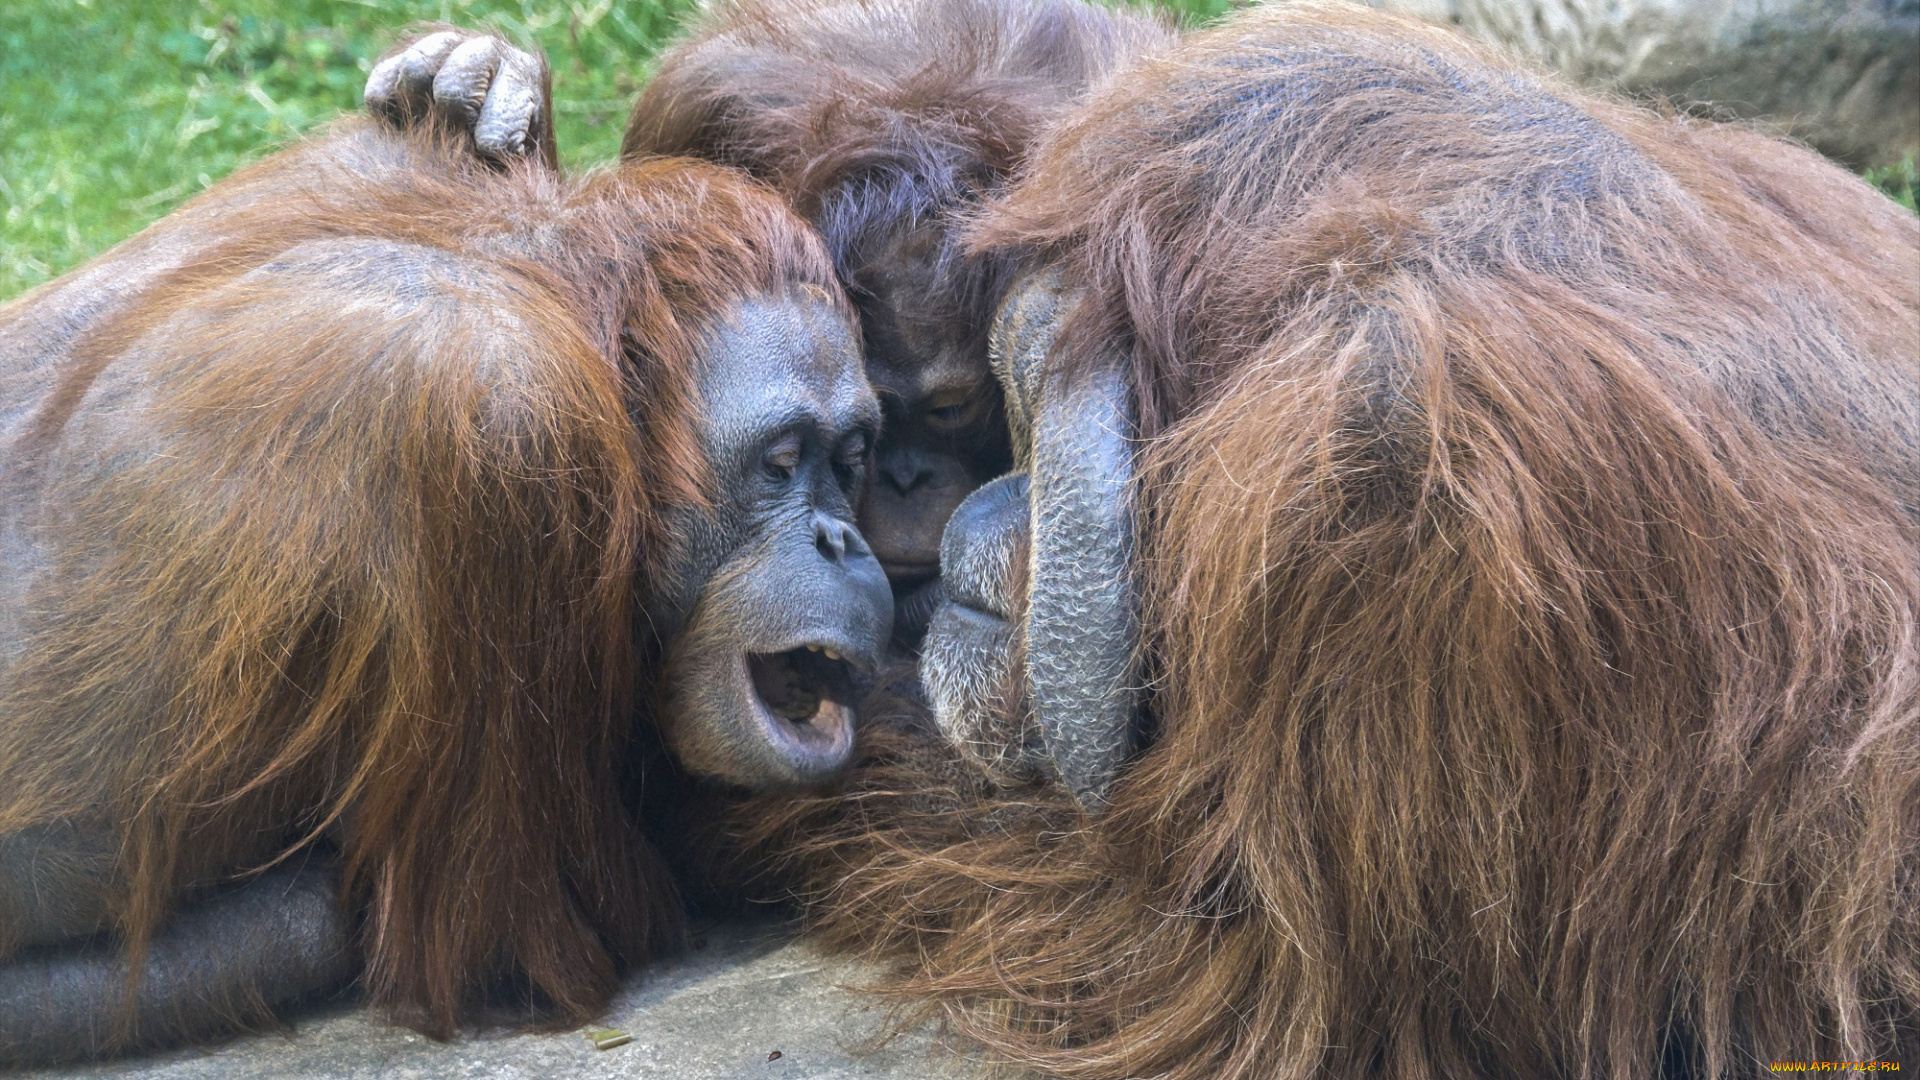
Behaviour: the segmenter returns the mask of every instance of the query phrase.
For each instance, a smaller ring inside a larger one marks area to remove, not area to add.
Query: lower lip
[[[805,723],[790,720],[773,712],[761,699],[742,655],[739,661],[740,676],[763,737],[779,751],[783,765],[822,778],[832,775],[844,765],[850,756],[854,724],[853,708],[823,697],[813,717]],[[802,728],[810,728],[831,738],[827,740],[807,739],[800,734]]]

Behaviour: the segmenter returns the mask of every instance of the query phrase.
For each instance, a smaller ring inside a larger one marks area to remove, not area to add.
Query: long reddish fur
[[[908,223],[928,230],[926,258],[936,272],[899,317],[947,340],[978,346],[1005,283],[1006,261],[966,250],[963,232],[967,210],[1000,191],[1053,117],[1136,55],[1166,47],[1173,35],[1148,13],[1062,0],[721,0],[704,6],[684,39],[665,52],[633,111],[623,142],[623,154],[685,154],[743,169],[780,192],[821,234],[847,288],[857,295],[893,266],[874,266],[892,235]]]
[[[1061,267],[1082,296],[1054,354],[1060,364],[1130,363],[1141,409],[1140,553],[1152,738],[1093,819],[1048,786],[997,787],[959,760],[914,707],[863,711],[868,759],[841,797],[743,810],[736,825],[808,900],[822,942],[880,959],[908,1016],[936,1015],[1007,1063],[1073,1078],[1755,1076],[1773,1059],[1894,1060],[1920,1046],[1920,397],[1912,349],[1920,337],[1920,221],[1845,172],[1787,143],[1548,87],[1439,31],[1352,8],[1289,4],[1242,14],[1128,73],[1064,122],[974,234],[981,249]],[[1581,121],[1504,124],[1556,97]]]
[[[778,199],[725,169],[686,160],[645,159],[575,182],[534,167],[490,172],[428,132],[406,150],[419,165],[373,183],[334,163],[342,142],[318,139],[233,178],[113,255],[149,256],[158,266],[72,348],[55,393],[14,455],[43,455],[101,370],[135,356],[150,369],[177,455],[157,455],[103,487],[75,482],[58,491],[70,536],[87,537],[36,600],[43,615],[0,703],[0,831],[63,819],[114,821],[124,831],[113,926],[136,961],[161,918],[184,897],[324,833],[339,843],[348,896],[362,911],[367,985],[376,1004],[442,1038],[505,986],[560,1024],[601,1010],[622,968],[665,949],[680,931],[675,887],[630,812],[635,725],[644,723],[653,672],[640,613],[666,504],[697,505],[703,496],[694,383],[697,344],[737,299],[811,285],[838,296],[824,250]],[[329,237],[391,241],[417,253],[425,280],[284,289],[247,272]],[[0,319],[35,318],[45,290],[0,311]],[[404,319],[383,304],[411,287],[424,293]],[[111,447],[142,446],[156,432],[107,432]]]

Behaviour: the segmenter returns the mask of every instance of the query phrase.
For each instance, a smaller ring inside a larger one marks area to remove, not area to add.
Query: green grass
[[[410,24],[424,19],[499,28],[513,39],[542,46],[554,67],[558,139],[569,162],[603,161],[614,156],[637,83],[658,43],[671,33],[689,0],[17,0],[0,5],[0,300],[19,293],[108,248],[226,174],[358,104],[370,63]]]
[[[1865,179],[1879,187],[1895,200],[1910,210],[1916,210],[1916,195],[1920,190],[1920,165],[1914,155],[1909,154],[1901,162],[1867,170],[1863,175]]]
[[[499,28],[512,39],[544,48],[553,66],[558,142],[569,165],[603,161],[615,155],[628,108],[653,54],[695,0],[0,0],[0,301],[39,284],[118,242],[223,176],[344,111],[355,110],[370,63],[411,23],[426,20]],[[1914,207],[1915,165],[1912,161],[1868,175],[1907,207]],[[1243,0],[1161,0],[1191,23],[1215,17]]]

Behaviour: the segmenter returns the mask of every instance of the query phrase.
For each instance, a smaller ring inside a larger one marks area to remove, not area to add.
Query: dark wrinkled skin
[[[664,643],[662,738],[694,773],[757,789],[814,785],[836,774],[852,751],[853,703],[859,687],[881,664],[892,628],[890,594],[881,568],[853,523],[880,417],[852,330],[825,296],[766,297],[740,305],[711,336],[700,372],[706,466],[715,481],[709,508],[685,511],[677,545],[647,553],[653,576],[680,586],[654,599],[638,632]],[[0,1065],[92,1058],[133,1045],[157,1046],[268,1022],[277,1008],[341,988],[360,968],[324,840],[286,865],[226,887],[211,899],[191,899],[162,924],[150,942],[147,965],[135,997],[125,1001],[126,960],[99,939],[118,887],[119,834],[113,821],[60,822],[0,836]],[[0,328],[0,385],[43,387],[34,371],[58,369],[78,340],[130,296],[216,241],[220,192],[5,311],[19,317]],[[61,556],[36,539],[37,491],[0,458],[0,683],[31,644],[21,618],[34,583]],[[759,696],[744,654],[830,649],[842,658],[842,711],[816,725],[781,718]],[[321,172],[373,184],[428,166],[376,127],[360,127],[295,150]],[[395,263],[377,240],[334,241],[325,260],[283,259],[277,272],[315,274],[314,289],[347,289],[376,307],[401,289],[379,282],[328,278],[327,267],[352,264],[356,275]],[[137,402],[110,366],[69,423],[81,433],[139,421]],[[31,421],[38,399],[0,401],[0,447],[10,445]],[[550,139],[486,130],[485,152],[550,154]],[[262,835],[299,835],[297,822],[263,822]],[[527,68],[515,58],[469,51],[490,64]],[[356,260],[332,249],[342,245],[367,247]],[[218,866],[213,881],[248,867]],[[496,114],[481,110],[464,114],[470,124]]]
[[[681,588],[651,613],[653,624],[672,644],[668,650],[663,733],[677,760],[694,772],[756,789],[809,785],[833,778],[852,751],[851,711],[859,683],[876,671],[891,630],[891,597],[879,565],[852,520],[880,419],[874,395],[863,379],[854,338],[824,302],[811,310],[771,304],[749,306],[715,335],[715,352],[740,359],[709,371],[701,389],[709,413],[704,450],[721,498],[710,513],[689,511],[678,533],[687,543],[668,558],[676,569],[663,580]],[[849,710],[849,721],[830,732],[779,722],[752,700],[742,654],[781,653],[812,646],[848,657],[858,676],[839,704]]]
[[[949,597],[934,613],[920,664],[938,724],[948,737],[989,771],[1007,778],[1054,775],[1090,810],[1098,810],[1136,740],[1138,627],[1131,584],[1133,427],[1129,390],[1116,369],[1049,375],[1043,363],[1073,300],[1056,276],[1043,270],[1017,284],[993,324],[994,367],[1003,389],[1022,471],[980,489],[959,508],[947,529],[943,558]]]

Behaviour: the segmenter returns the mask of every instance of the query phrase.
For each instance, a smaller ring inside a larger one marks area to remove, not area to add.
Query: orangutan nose
[[[880,455],[876,463],[880,478],[895,491],[903,495],[910,494],[930,480],[934,471],[920,454],[909,448],[894,448],[893,452]]]
[[[858,559],[872,556],[870,551],[857,529],[851,524],[825,513],[816,513],[814,521],[815,543],[816,550],[829,562],[839,564],[846,562],[849,558]]]

